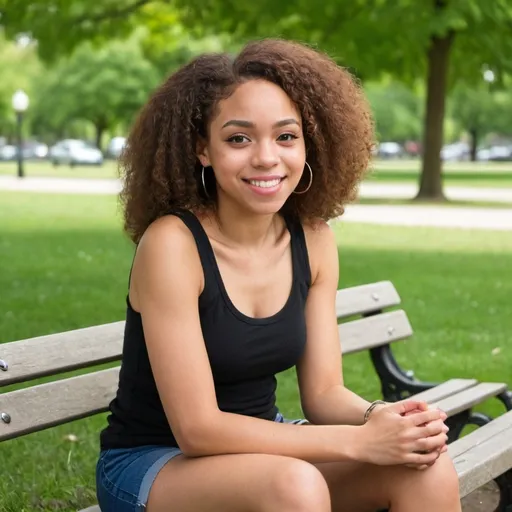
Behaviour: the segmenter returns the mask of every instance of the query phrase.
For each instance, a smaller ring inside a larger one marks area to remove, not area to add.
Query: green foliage
[[[42,68],[38,60],[35,49],[33,45],[24,46],[16,43],[7,41],[4,36],[3,32],[0,28],[0,135],[9,136],[14,135],[15,125],[15,116],[12,106],[12,96],[17,89],[22,89],[31,97],[32,93],[35,88],[35,82],[42,72]],[[30,109],[27,114],[30,116]]]
[[[403,142],[407,140],[420,140],[422,125],[421,127],[422,107],[419,96],[414,93],[411,89],[402,84],[395,82],[390,82],[386,83],[369,83],[365,84],[365,91],[371,105],[376,124],[377,139],[381,141],[396,141]]]
[[[62,131],[73,120],[86,120],[93,124],[99,135],[105,130],[111,130],[120,123],[129,123],[132,117],[147,99],[148,93],[158,84],[158,74],[152,65],[144,58],[140,49],[135,41],[120,42],[114,41],[96,49],[89,43],[83,43],[70,57],[59,62],[54,69],[48,71],[37,93],[34,120],[38,132],[48,131],[57,132]]]

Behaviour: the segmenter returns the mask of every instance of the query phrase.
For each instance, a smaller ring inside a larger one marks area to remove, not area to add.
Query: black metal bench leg
[[[512,391],[508,390],[506,390],[498,395],[497,398],[501,401],[502,401],[507,411],[508,411],[512,410]]]
[[[495,479],[500,491],[500,501],[496,512],[512,512],[512,470],[508,470],[507,472]]]
[[[438,385],[438,383],[424,382],[415,379],[412,371],[404,371],[398,364],[391,350],[390,344],[385,346],[376,347],[370,350],[370,356],[376,372],[380,380],[383,398],[388,401],[398,401],[406,398],[412,395],[432,388]]]

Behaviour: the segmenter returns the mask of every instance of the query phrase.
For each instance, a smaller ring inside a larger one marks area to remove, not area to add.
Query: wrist
[[[359,426],[355,427],[354,434],[350,446],[348,455],[350,460],[357,462],[368,462],[366,456],[368,452],[367,441],[367,431],[368,427],[364,425]]]
[[[364,414],[363,421],[363,425],[367,423],[370,417],[375,411],[380,409],[388,405],[386,401],[380,400],[375,400],[368,406]]]

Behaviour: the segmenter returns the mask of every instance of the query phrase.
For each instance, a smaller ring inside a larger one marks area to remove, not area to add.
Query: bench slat
[[[512,418],[512,411],[504,414],[500,426],[501,430],[497,433],[496,428],[492,429],[493,425],[499,418],[480,428],[462,439],[451,444],[448,451],[453,460],[459,477],[460,493],[462,497],[507,471],[512,467],[512,445],[511,440]],[[454,456],[458,449],[458,442],[466,447],[471,444],[475,445]]]
[[[0,395],[0,413],[8,413],[12,420],[7,424],[0,420],[0,441],[20,436],[105,411],[117,390],[119,374],[119,367],[113,368],[14,391]]]
[[[482,383],[459,393],[443,399],[437,402],[432,403],[432,406],[438,407],[446,412],[450,416],[454,415],[460,412],[468,409],[482,402],[488,398],[493,397],[507,389],[507,385],[502,383]]]
[[[486,442],[489,438],[502,432],[508,430],[509,436],[512,432],[512,415],[510,412],[501,415],[492,420],[491,422],[450,444],[449,447],[449,453],[452,458],[459,457],[476,446]]]
[[[338,290],[336,298],[336,313],[338,318],[342,318],[354,315],[364,314],[400,304],[400,298],[393,284],[389,281],[379,282]]]
[[[476,379],[451,379],[433,388],[416,394],[411,397],[415,400],[419,400],[424,401],[430,404],[434,403],[465,390],[476,386],[478,382]]]
[[[404,310],[398,310],[352,321],[339,325],[338,330],[343,354],[347,354],[357,352],[386,344],[409,337],[412,333],[412,329]]]
[[[90,327],[71,331],[6,343],[0,345],[0,359],[4,360],[8,365],[8,371],[0,371],[0,387],[10,384],[31,380],[36,378],[117,360],[121,358],[124,327],[125,321]]]

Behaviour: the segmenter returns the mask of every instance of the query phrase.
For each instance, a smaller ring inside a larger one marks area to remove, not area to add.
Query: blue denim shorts
[[[101,451],[96,468],[96,477],[97,499],[102,512],[141,512],[145,510],[147,501],[151,487],[159,472],[167,462],[178,455],[182,455],[180,448],[157,445],[146,445],[132,448],[121,448],[109,449]],[[276,414],[275,421],[281,423],[308,424],[307,420],[302,419],[292,420],[285,419],[280,412]]]

